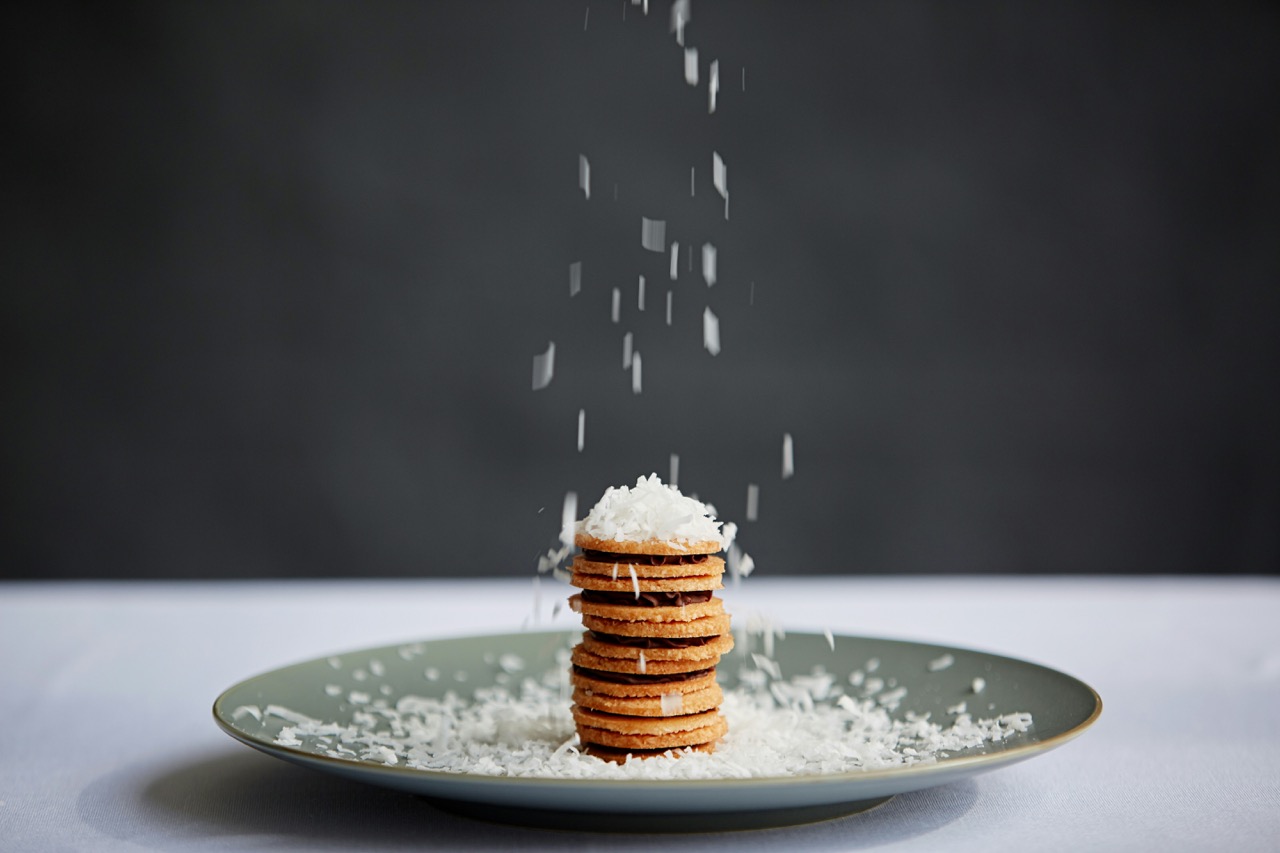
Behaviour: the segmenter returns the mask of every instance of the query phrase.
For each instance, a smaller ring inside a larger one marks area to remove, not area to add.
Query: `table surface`
[[[26,584],[0,585],[0,721],[0,839],[5,850],[510,850],[652,850],[656,837],[548,831],[486,823],[440,812],[422,800],[289,765],[238,744],[214,727],[209,707],[221,690],[250,675],[301,659],[408,640],[517,630],[526,625],[572,628],[577,617],[565,610],[552,620],[550,584],[535,598],[530,580]],[[723,595],[735,618],[759,612],[792,629],[900,638],[982,649],[1044,663],[1085,680],[1103,696],[1104,713],[1085,735],[1040,757],[966,781],[899,796],[872,812],[796,828],[662,837],[670,850],[774,851],[915,850],[1276,850],[1280,840],[1280,580],[1269,578],[912,578],[753,578]]]

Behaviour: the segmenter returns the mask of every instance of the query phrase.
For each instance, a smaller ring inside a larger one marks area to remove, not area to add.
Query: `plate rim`
[[[494,775],[421,769],[398,765],[385,765],[313,753],[271,741],[236,726],[230,716],[220,711],[230,693],[256,680],[296,667],[323,662],[331,657],[364,654],[432,642],[561,636],[567,639],[582,632],[578,629],[449,635],[353,649],[308,658],[265,670],[237,681],[220,692],[210,708],[215,722],[231,738],[275,757],[348,771],[465,786],[524,786],[576,788],[623,787],[637,789],[704,789],[709,785],[743,788],[787,786],[827,787],[862,782],[949,775],[976,767],[978,771],[991,770],[1042,754],[1079,737],[1095,723],[1102,713],[1103,701],[1097,690],[1076,676],[1034,661],[973,648],[896,638],[832,633],[834,639],[923,646],[948,653],[969,653],[1039,668],[1076,683],[1091,695],[1094,708],[1084,720],[1065,731],[998,752],[941,757],[931,762],[871,770],[858,770],[824,774],[721,777],[702,779],[616,779]],[[825,640],[826,634],[803,630],[783,629],[783,638],[793,635]]]

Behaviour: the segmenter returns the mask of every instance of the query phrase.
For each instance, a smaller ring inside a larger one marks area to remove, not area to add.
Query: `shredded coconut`
[[[715,356],[721,351],[719,327],[719,320],[708,306],[704,309],[703,322],[703,341],[704,347],[711,355]]]
[[[578,532],[599,539],[634,542],[656,539],[676,544],[713,541],[724,542],[721,523],[715,520],[713,509],[691,497],[684,496],[675,486],[664,484],[655,473],[638,479],[634,487],[609,487],[584,519],[578,523]],[[673,455],[673,470],[679,464]]]
[[[536,391],[548,386],[552,380],[554,373],[554,366],[555,346],[554,342],[550,342],[545,353],[534,356],[533,363],[532,388]]]
[[[975,720],[962,703],[947,708],[948,723],[933,722],[928,714],[893,714],[906,689],[854,697],[844,692],[836,675],[820,670],[783,680],[758,669],[743,668],[739,687],[726,690],[721,708],[729,723],[729,732],[711,755],[694,752],[615,764],[581,753],[565,694],[568,672],[560,665],[540,675],[508,680],[513,686],[479,687],[468,700],[453,689],[436,698],[407,694],[393,700],[352,692],[348,698],[353,707],[349,723],[318,720],[277,705],[237,707],[233,717],[275,718],[284,722],[274,743],[340,759],[431,771],[487,776],[590,779],[714,779],[822,775],[930,764],[953,753],[1001,742],[1032,729],[1031,715],[1021,711]],[[660,696],[664,713],[680,712],[683,701],[679,692]],[[505,655],[498,658],[506,675],[524,667],[521,659]]]
[[[653,220],[642,216],[642,231],[641,236],[643,248],[659,253],[665,251],[665,238],[666,224],[665,220]]]
[[[570,297],[576,296],[581,290],[582,262],[575,262],[570,265]]]
[[[944,670],[948,668],[954,664],[955,660],[953,655],[948,653],[932,660],[928,663],[927,668],[930,672],[936,672]]]

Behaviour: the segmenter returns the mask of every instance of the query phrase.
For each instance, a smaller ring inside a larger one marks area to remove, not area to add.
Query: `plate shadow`
[[[249,839],[283,849],[476,850],[500,849],[565,850],[597,849],[605,836],[569,824],[551,830],[493,823],[444,811],[423,798],[315,772],[247,750],[200,755],[168,765],[134,765],[96,779],[84,788],[77,803],[81,820],[106,835],[157,850],[225,849],[229,838]],[[867,849],[935,832],[970,811],[977,799],[977,784],[969,780],[898,796],[871,811],[797,826],[749,831],[753,840],[783,849],[830,850]],[[663,834],[660,842],[665,848],[696,844],[699,850],[741,851],[743,831],[721,834]],[[649,850],[656,844],[654,834],[607,835],[610,849]]]

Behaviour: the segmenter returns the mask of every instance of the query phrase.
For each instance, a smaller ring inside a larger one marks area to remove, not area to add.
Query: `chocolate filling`
[[[590,631],[591,636],[595,639],[608,644],[637,648],[652,649],[656,648],[665,649],[679,649],[701,646],[716,640],[719,635],[699,637],[639,637],[610,634],[594,631]]]
[[[585,590],[581,593],[583,601],[594,603],[648,607],[667,606],[681,606],[707,602],[713,597],[713,590],[677,591],[640,591],[638,595],[633,591],[621,592],[613,592],[593,590]]]
[[[580,675],[602,681],[620,684],[645,684],[687,681],[704,675],[714,670],[705,669],[692,672],[676,673],[659,675],[651,674],[623,673],[597,670],[574,665],[572,670]]]
[[[581,554],[585,560],[600,563],[611,563],[645,565],[686,565],[705,561],[710,555],[702,554],[656,555],[614,553],[584,549]]]

